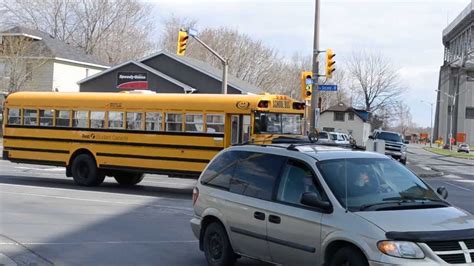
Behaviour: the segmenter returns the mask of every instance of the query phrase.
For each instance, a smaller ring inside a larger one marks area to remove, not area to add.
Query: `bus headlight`
[[[412,242],[402,241],[381,241],[377,243],[377,245],[379,250],[383,253],[390,256],[402,258],[418,259],[422,259],[426,256],[418,245]]]

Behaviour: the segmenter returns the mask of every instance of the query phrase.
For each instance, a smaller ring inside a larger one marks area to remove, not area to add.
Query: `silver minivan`
[[[398,162],[381,154],[306,144],[282,145],[265,146],[249,145],[228,148],[217,155],[202,173],[193,193],[194,215],[191,221],[191,226],[209,265],[232,265],[241,255],[276,264],[291,265],[408,265],[472,264],[474,257],[474,216],[463,210],[453,206],[446,201],[447,190],[441,187],[436,191]]]

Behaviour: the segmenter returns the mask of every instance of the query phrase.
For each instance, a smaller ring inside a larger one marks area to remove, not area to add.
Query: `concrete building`
[[[369,136],[371,133],[371,126],[369,122],[369,113],[366,111],[347,106],[342,102],[330,107],[321,113],[318,128],[321,131],[345,133],[352,136],[355,140],[357,145],[365,146]]]
[[[137,61],[132,60],[113,67],[84,79],[78,82],[81,92],[117,92],[125,90],[132,90],[141,89],[154,91],[160,93],[221,93],[222,77],[222,70],[216,68],[202,61],[184,56],[180,56],[164,51],[160,51]],[[262,90],[255,86],[237,78],[229,74],[228,79],[228,94],[255,94],[262,93]]]
[[[0,33],[0,46],[4,46],[4,50],[12,49],[15,50],[20,50],[18,58],[11,58],[15,56],[14,52],[0,54],[0,91],[8,91],[12,86],[12,76],[16,76],[16,79],[22,79],[20,90],[35,91],[44,91],[79,92],[78,81],[108,68],[104,63],[92,56],[87,54],[82,50],[67,44],[43,32],[22,27],[15,27]]]
[[[434,129],[434,139],[443,139],[444,143],[448,143],[450,131],[457,142],[465,142],[474,145],[474,34],[474,0],[472,0],[464,10],[443,30],[442,37],[442,41],[445,48],[443,64],[440,69]]]

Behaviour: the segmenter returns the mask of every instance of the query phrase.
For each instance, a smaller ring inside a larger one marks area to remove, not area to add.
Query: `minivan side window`
[[[315,178],[312,172],[309,167],[302,163],[294,160],[290,160],[283,171],[278,189],[277,196],[277,201],[288,203],[294,205],[301,205],[301,197],[303,193],[308,192],[313,192],[319,195],[320,199],[322,199],[321,194],[322,194],[315,185]]]
[[[212,161],[209,165],[206,170],[201,177],[201,182],[202,184],[211,186],[227,190],[229,190],[230,182],[234,169],[239,159],[239,155],[243,152],[233,151],[229,151],[222,154]]]
[[[273,189],[275,182],[278,178],[281,169],[286,159],[285,157],[271,154],[255,153],[247,152],[248,155],[237,164],[230,185],[230,192],[241,194],[252,197],[265,200],[271,200]]]

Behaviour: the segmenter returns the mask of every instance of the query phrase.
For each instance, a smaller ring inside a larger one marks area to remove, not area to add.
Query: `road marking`
[[[431,171],[432,169],[428,167],[424,166],[420,166],[420,168],[425,169],[423,170]]]
[[[16,266],[17,264],[15,262],[5,255],[1,253],[0,254],[0,265],[3,266]]]
[[[195,243],[200,242],[197,240],[171,240],[167,241],[96,241],[74,242],[23,242],[19,243],[5,242],[0,242],[0,246],[25,245],[77,245],[106,244],[116,245],[123,244],[172,244],[191,243]]]
[[[90,199],[86,199],[70,197],[60,196],[47,195],[28,193],[13,192],[9,192],[1,191],[0,194],[8,194],[28,196],[38,197],[51,198],[78,201],[79,201],[102,203],[112,204],[125,205],[149,206],[160,208],[163,208],[182,211],[191,212],[193,211],[193,208],[182,207],[178,207],[167,205],[150,204],[144,203],[134,203],[130,202],[112,201],[104,200]],[[188,214],[184,213],[183,214],[192,216],[192,214]]]
[[[442,182],[444,183],[458,188],[466,191],[470,191],[470,192],[474,191],[474,190],[469,189],[455,184],[453,184],[449,182]]]
[[[30,188],[40,190],[42,189],[47,190],[52,190],[68,192],[84,193],[88,193],[95,194],[103,196],[105,192],[106,193],[105,195],[112,195],[124,197],[136,198],[165,200],[178,201],[189,201],[189,200],[170,198],[163,197],[157,196],[134,195],[120,193],[101,191],[89,191],[70,189],[59,188],[43,187],[38,187],[29,185],[11,184],[0,184],[0,188],[2,186],[7,186]],[[4,192],[0,190],[0,193]]]
[[[460,180],[453,180],[457,182],[470,183],[474,183],[474,180],[469,180],[464,179]]]
[[[461,179],[461,177],[456,175],[450,174],[446,175],[443,176],[443,177],[455,179]]]

